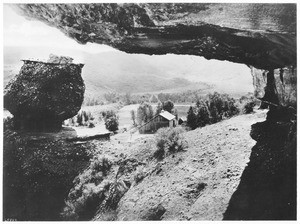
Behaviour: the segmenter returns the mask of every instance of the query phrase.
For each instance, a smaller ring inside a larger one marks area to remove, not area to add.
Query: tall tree
[[[152,106],[148,103],[144,102],[141,104],[140,104],[137,110],[137,122],[140,126],[141,125],[147,122],[152,119],[154,114]]]
[[[193,107],[191,106],[188,111],[187,116],[187,126],[191,128],[193,131],[196,127],[197,129],[197,122],[196,124],[197,119],[196,115],[195,115]]]

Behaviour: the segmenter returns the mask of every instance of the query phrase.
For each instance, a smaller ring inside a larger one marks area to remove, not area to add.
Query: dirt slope
[[[242,172],[249,161],[249,157],[251,150],[255,143],[249,135],[251,124],[265,120],[266,115],[266,111],[259,111],[254,114],[243,115],[212,125],[201,128],[185,133],[185,136],[189,144],[189,148],[185,151],[169,156],[157,164],[150,160],[145,167],[147,175],[142,182],[132,186],[119,203],[117,210],[117,220],[145,220],[149,216],[149,212],[161,204],[166,210],[160,219],[165,220],[221,220],[233,193],[236,189],[239,183]],[[145,162],[153,147],[146,151],[153,136],[144,139],[140,139],[125,150],[126,146],[122,144],[122,153],[135,157]]]

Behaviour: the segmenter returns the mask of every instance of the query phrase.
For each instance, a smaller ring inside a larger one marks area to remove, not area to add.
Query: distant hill
[[[250,74],[242,74],[251,72],[245,65],[241,65],[228,62],[224,62],[213,60],[209,61],[200,57],[173,55],[153,56],[137,54],[128,54],[118,51],[110,51],[94,54],[76,50],[64,49],[33,48],[27,47],[4,47],[4,84],[6,84],[11,77],[18,72],[22,64],[21,59],[27,58],[43,60],[47,59],[50,53],[61,55],[70,56],[74,58],[76,62],[81,62],[85,64],[82,74],[86,85],[86,96],[101,97],[105,93],[109,92],[126,93],[137,93],[180,92],[188,90],[202,89],[210,92],[215,91],[243,94],[252,91],[251,78]]]

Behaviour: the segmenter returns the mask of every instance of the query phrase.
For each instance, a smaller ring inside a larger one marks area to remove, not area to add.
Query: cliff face
[[[255,97],[269,103],[272,102],[278,105],[287,107],[291,106],[292,107],[296,107],[297,101],[297,69],[293,66],[286,67],[269,71],[255,68],[251,66],[251,73],[253,77],[254,93]]]

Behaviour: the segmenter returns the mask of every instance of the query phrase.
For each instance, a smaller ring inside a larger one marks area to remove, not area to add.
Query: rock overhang
[[[296,4],[288,4],[212,3],[95,3],[91,4],[20,4],[14,5],[26,18],[37,19],[59,29],[68,36],[83,44],[89,42],[109,45],[122,51],[129,53],[157,54],[158,55],[170,53],[202,56],[209,59],[225,60],[249,65],[261,69],[269,70],[292,65],[296,66]]]

